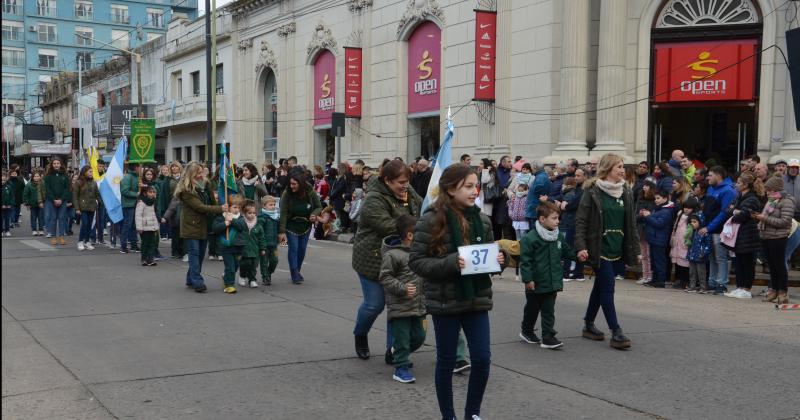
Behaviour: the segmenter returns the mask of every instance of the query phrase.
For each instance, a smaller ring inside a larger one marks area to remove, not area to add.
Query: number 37
[[[487,256],[489,251],[488,249],[482,249],[480,250],[473,250],[471,251],[472,259],[472,264],[475,265],[485,265],[486,263]]]

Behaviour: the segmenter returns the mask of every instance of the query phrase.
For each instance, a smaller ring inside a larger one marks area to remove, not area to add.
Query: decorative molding
[[[477,3],[477,8],[478,10],[489,11],[496,11],[497,9],[497,1],[495,0],[478,0]]]
[[[345,45],[349,47],[362,47],[363,32],[360,28],[351,32],[346,41]]]
[[[249,39],[240,40],[238,45],[238,49],[243,51],[248,49],[252,47],[253,45],[253,38],[249,38]]]
[[[271,69],[273,73],[277,73],[277,62],[275,54],[268,42],[266,40],[262,40],[260,44],[260,51],[256,66],[255,67],[255,71],[257,74],[266,67]]]
[[[334,52],[335,52],[337,45],[335,38],[333,37],[331,29],[326,27],[324,23],[320,21],[315,28],[315,31],[307,48],[307,52],[309,59],[310,59],[315,51],[325,49],[329,49]]]
[[[277,32],[278,36],[286,38],[287,37],[291,34],[296,32],[296,24],[295,22],[291,22],[289,23],[278,27]]]
[[[405,40],[410,35],[410,31],[418,22],[426,20],[432,20],[442,27],[445,21],[444,11],[435,0],[409,0],[406,10],[399,22],[397,30],[398,39]],[[417,1],[419,1],[423,4],[417,4]]]
[[[350,0],[349,5],[349,10],[353,13],[358,13],[362,12],[366,8],[372,7],[373,3],[373,0]]]
[[[655,28],[672,28],[692,26],[731,25],[758,23],[759,17],[756,9],[751,0],[671,0],[662,10],[655,24]]]

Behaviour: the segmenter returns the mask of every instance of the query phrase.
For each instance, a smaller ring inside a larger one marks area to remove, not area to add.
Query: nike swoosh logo
[[[348,61],[354,61],[358,60],[358,57],[350,57],[349,56]]]
[[[357,105],[351,106],[348,105],[348,109],[353,109],[357,107]]]
[[[491,26],[491,24],[480,24],[480,28],[483,29],[487,27]]]
[[[479,85],[479,89],[482,90],[483,90],[489,87],[489,85]]]

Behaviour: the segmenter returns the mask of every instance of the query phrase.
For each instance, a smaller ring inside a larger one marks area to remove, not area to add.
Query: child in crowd
[[[667,268],[667,252],[666,248],[669,243],[674,211],[674,207],[673,203],[669,201],[671,193],[665,190],[660,190],[655,193],[655,207],[653,211],[641,210],[640,217],[644,220],[645,226],[645,236],[650,248],[650,259],[652,271],[652,280],[644,285],[651,287],[665,288]]]
[[[15,192],[12,184],[9,180],[8,174],[5,172],[2,173],[2,236],[9,237],[11,236],[11,226],[15,203]]]
[[[675,266],[675,281],[673,285],[673,289],[684,289],[688,285],[690,277],[689,268],[689,261],[687,260],[688,246],[686,243],[687,233],[691,233],[691,228],[688,221],[689,216],[698,211],[699,203],[697,199],[693,197],[688,197],[683,203],[682,208],[676,217],[673,227],[670,242],[670,255],[671,261]]]
[[[75,172],[70,177],[71,181],[70,182],[69,197],[66,204],[67,206],[67,225],[66,236],[74,236],[73,225],[80,222],[76,218],[76,213],[75,198],[76,196],[75,187],[78,183],[79,179],[79,173]]]
[[[262,279],[262,283],[266,286],[271,285],[271,276],[274,272],[278,263],[278,253],[277,249],[278,243],[278,239],[279,221],[280,213],[277,207],[277,200],[274,196],[268,195],[263,197],[261,201],[262,207],[261,213],[258,217],[259,222],[264,233],[266,248],[265,254],[260,256],[260,268]]]
[[[258,222],[257,213],[257,207],[254,201],[250,200],[245,200],[242,210],[243,218],[232,221],[231,226],[238,231],[238,235],[245,240],[241,253],[240,264],[240,277],[239,284],[243,287],[248,284],[252,288],[257,288],[258,284],[256,280],[256,275],[259,264],[260,258],[266,255],[267,246],[264,231]]]
[[[352,223],[352,229],[353,239],[355,238],[357,231],[358,223],[362,205],[365,195],[364,190],[360,188],[356,188],[353,192],[352,197],[349,214],[350,219]]]
[[[516,238],[520,241],[530,228],[529,223],[525,217],[526,211],[527,196],[529,187],[527,183],[522,182],[517,184],[515,193],[507,202],[509,216],[512,221],[512,226],[516,233]]]
[[[223,258],[224,269],[223,280],[225,293],[232,294],[238,292],[234,286],[236,273],[239,269],[240,257],[246,241],[235,227],[234,222],[240,218],[240,211],[243,201],[242,196],[238,195],[232,195],[228,197],[228,212],[222,214],[216,217],[212,225],[212,233],[216,235],[217,239],[217,247]]]
[[[426,332],[423,323],[426,313],[424,300],[422,279],[408,267],[409,249],[413,240],[416,220],[413,216],[405,215],[396,219],[396,229],[400,236],[391,236],[384,239],[382,247],[383,254],[380,275],[380,281],[384,288],[388,319],[390,323],[393,340],[393,360],[394,370],[393,379],[402,383],[413,383],[415,379],[411,371],[409,358],[410,354],[419,348],[425,342]]]
[[[517,184],[521,184],[530,185],[532,177],[532,166],[528,163],[524,163],[520,172],[517,174],[515,179]]]
[[[537,220],[534,227],[521,241],[520,261],[522,280],[525,285],[526,303],[519,337],[525,342],[532,344],[540,344],[541,348],[554,349],[562,347],[563,343],[556,338],[554,310],[557,292],[563,290],[563,271],[562,260],[576,260],[576,254],[558,230],[560,211],[556,205],[550,202],[541,202],[537,209]],[[539,313],[541,313],[542,341],[534,334],[534,327]]]
[[[578,183],[576,179],[578,175],[571,177],[566,177],[563,182],[562,191],[562,201],[556,203],[561,213],[559,220],[559,229],[564,236],[567,245],[574,249],[575,228],[575,219],[577,211],[582,195],[582,188],[578,189]],[[569,282],[575,280],[584,281],[583,264],[569,260],[565,260],[562,267],[563,275],[563,282]],[[579,169],[580,173],[575,172],[582,176],[583,171]]]
[[[156,191],[155,187],[146,185],[143,189],[135,208],[135,220],[136,228],[141,238],[141,258],[142,266],[155,266],[158,264],[154,260],[156,250],[159,240],[159,229],[160,225],[155,213]]]
[[[44,191],[41,172],[35,171],[32,175],[31,181],[25,186],[23,194],[23,202],[29,209],[30,213],[32,236],[44,236]]]
[[[640,243],[640,247],[642,258],[641,262],[642,270],[642,275],[641,279],[637,281],[637,284],[646,284],[652,280],[652,276],[651,263],[649,255],[649,246],[645,234],[645,225],[643,217],[638,217],[637,222],[637,226]],[[649,177],[644,180],[640,194],[636,202],[636,214],[641,215],[643,210],[650,211],[654,210],[655,204],[654,199],[656,184],[652,178]]]
[[[686,291],[690,293],[696,292],[702,294],[708,293],[708,282],[706,266],[711,250],[712,245],[711,240],[711,235],[701,235],[698,231],[704,227],[704,218],[702,212],[698,212],[688,217],[690,228],[687,232],[686,244],[688,248],[687,259],[689,261],[690,283]]]

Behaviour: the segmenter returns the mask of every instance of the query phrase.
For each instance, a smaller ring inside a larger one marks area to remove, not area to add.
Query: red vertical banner
[[[476,16],[476,28],[475,32],[476,36],[475,47],[475,88],[474,99],[478,100],[495,102],[495,94],[496,48],[496,36],[497,30],[496,26],[497,16],[495,11],[475,10]]]
[[[362,55],[362,48],[345,47],[345,116],[351,118],[360,118],[362,109],[362,91],[363,85],[362,72],[363,68]]]
[[[318,55],[314,65],[314,126],[331,124],[332,113],[335,111],[335,82],[336,78],[335,67],[335,57],[329,50],[325,50]]]

